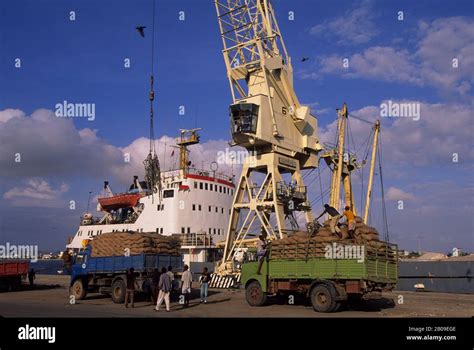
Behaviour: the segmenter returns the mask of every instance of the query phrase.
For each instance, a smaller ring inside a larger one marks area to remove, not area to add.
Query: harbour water
[[[59,275],[58,271],[63,271],[63,267],[64,263],[62,259],[41,259],[34,263],[30,261],[30,268],[33,268],[37,274],[54,275]],[[64,274],[64,272],[61,273]]]

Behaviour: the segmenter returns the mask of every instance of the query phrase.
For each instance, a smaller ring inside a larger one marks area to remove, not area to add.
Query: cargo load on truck
[[[98,236],[88,243],[92,250],[92,257],[111,256],[123,255],[127,253],[131,255],[144,253],[157,254],[163,254],[175,256],[179,256],[181,253],[181,243],[179,238],[160,235],[155,233],[123,232],[116,232],[112,233],[106,233]]]

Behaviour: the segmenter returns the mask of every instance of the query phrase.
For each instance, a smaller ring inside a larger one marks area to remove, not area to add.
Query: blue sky
[[[387,131],[386,188],[393,187],[391,208],[393,232],[400,232],[400,245],[415,249],[417,244],[402,232],[423,232],[426,249],[448,251],[455,245],[473,251],[472,190],[473,157],[472,152],[472,114],[473,79],[472,50],[473,41],[472,28],[474,12],[471,1],[327,1],[282,0],[273,2],[280,28],[293,63],[296,89],[300,101],[311,105],[317,114],[322,133],[330,139],[336,108],[346,101],[351,111],[372,120],[377,117],[376,108],[384,99],[418,101],[427,113],[421,123],[408,125],[406,120],[383,120],[382,125]],[[7,150],[25,147],[24,155],[44,148],[44,152],[31,157],[29,170],[16,170],[6,149],[0,155],[3,169],[0,189],[4,199],[0,216],[0,240],[33,239],[45,247],[60,249],[66,237],[74,232],[80,212],[72,212],[60,204],[74,197],[83,207],[89,190],[99,191],[103,178],[113,178],[122,185],[126,184],[119,171],[108,173],[106,167],[72,168],[83,161],[80,152],[67,162],[60,150],[49,151],[54,140],[48,138],[58,123],[33,123],[30,116],[39,109],[54,110],[54,104],[64,101],[96,104],[96,117],[93,122],[81,119],[64,122],[63,127],[82,143],[86,139],[96,146],[84,149],[94,154],[97,164],[110,152],[108,162],[148,133],[148,82],[150,67],[151,0],[125,1],[63,1],[5,0],[0,6],[0,109],[5,115],[3,130],[9,130]],[[203,143],[229,139],[227,109],[230,102],[230,94],[223,61],[214,3],[203,0],[156,0],[155,82],[157,123],[155,131],[156,137],[175,136],[178,128],[201,126]],[[30,204],[22,187],[51,191],[51,205]],[[402,214],[394,209],[397,195],[405,198],[411,207],[425,211]],[[455,56],[461,58],[461,68],[453,75],[444,66]],[[368,130],[354,124],[356,143],[364,139]],[[348,72],[337,67],[340,58],[350,57],[351,67]],[[147,25],[146,38],[142,39],[135,30],[136,25]],[[57,142],[58,149],[75,149],[66,139]],[[462,161],[454,165],[450,160],[453,152],[459,152]],[[455,217],[455,234],[446,222]],[[21,58],[21,69],[13,67],[15,58]],[[76,11],[76,21],[69,21],[69,11]],[[185,11],[185,21],[178,21],[178,11]],[[48,162],[65,165],[53,171]],[[404,11],[404,21],[397,20],[397,11]],[[177,114],[179,106],[185,106],[185,116]],[[131,68],[124,68],[125,58],[131,59]],[[289,10],[294,12],[294,20],[288,20]],[[428,143],[438,139],[440,146]],[[440,237],[455,236],[443,242]],[[301,57],[309,57],[309,61],[301,62]],[[462,198],[452,196],[458,190]],[[438,122],[447,122],[442,129]],[[32,234],[38,228],[42,233]]]

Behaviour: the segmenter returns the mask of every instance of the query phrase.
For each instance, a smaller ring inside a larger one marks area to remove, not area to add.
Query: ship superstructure
[[[179,235],[182,239],[183,254],[185,262],[200,261],[207,261],[211,250],[219,242],[225,239],[226,230],[229,220],[233,197],[235,188],[232,177],[210,170],[199,169],[192,166],[189,159],[187,147],[193,144],[199,143],[198,129],[182,130],[177,142],[180,158],[178,169],[161,172],[161,188],[160,192],[149,190],[146,181],[140,181],[136,175],[127,192],[117,194],[113,194],[107,181],[104,185],[104,191],[106,195],[98,199],[98,207],[102,213],[102,217],[94,218],[91,213],[84,214],[81,218],[81,223],[74,237],[67,248],[74,249],[79,249],[85,246],[88,241],[101,234],[113,232],[152,232],[164,235]]]

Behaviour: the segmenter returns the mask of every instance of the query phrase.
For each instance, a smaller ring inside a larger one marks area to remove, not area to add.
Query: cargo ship
[[[199,129],[187,130],[183,129],[175,147],[179,149],[179,168],[160,172],[161,184],[152,189],[147,181],[141,181],[135,175],[127,192],[114,194],[111,190],[108,181],[104,182],[104,195],[98,198],[97,206],[102,216],[96,218],[89,212],[81,216],[81,223],[74,236],[66,247],[72,251],[76,251],[86,246],[88,241],[102,234],[118,232],[151,232],[167,236],[177,235],[181,238],[183,259],[185,263],[200,262],[212,262],[220,258],[217,244],[225,239],[235,188],[233,176],[217,172],[217,163],[211,163],[209,170],[194,168],[189,160],[188,146],[199,143]]]

